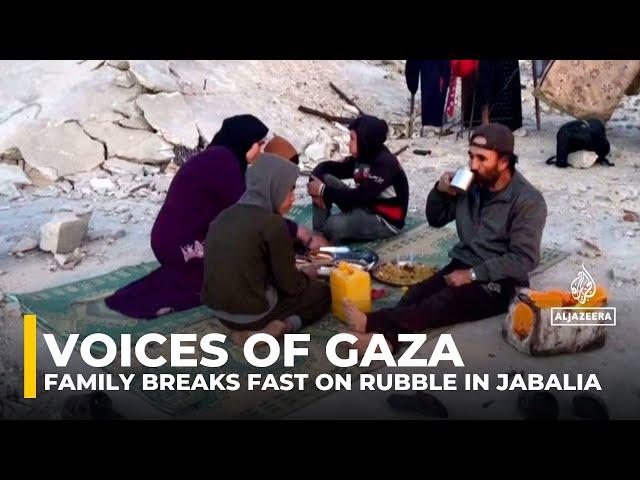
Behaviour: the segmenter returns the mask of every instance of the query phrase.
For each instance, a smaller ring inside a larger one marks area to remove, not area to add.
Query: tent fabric
[[[578,119],[587,119],[594,118],[605,122],[610,119],[625,93],[632,88],[634,82],[640,74],[640,60],[554,60],[547,68],[534,94],[539,99],[558,109],[571,115]]]

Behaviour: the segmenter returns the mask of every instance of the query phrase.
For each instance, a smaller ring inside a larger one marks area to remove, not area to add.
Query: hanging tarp
[[[609,120],[626,92],[632,89],[634,83],[640,74],[640,60],[553,60],[547,67],[534,94],[538,98],[548,104],[579,119],[595,118],[605,122]]]

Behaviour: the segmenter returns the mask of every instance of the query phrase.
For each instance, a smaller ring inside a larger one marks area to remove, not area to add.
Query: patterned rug
[[[242,350],[228,342],[222,345],[228,352],[230,358],[224,366],[216,369],[201,367],[187,368],[182,372],[170,367],[152,369],[136,364],[132,355],[132,367],[122,368],[116,365],[106,369],[111,373],[180,373],[214,375],[237,373],[242,380],[248,373],[273,374],[277,377],[282,374],[308,374],[308,387],[303,391],[246,391],[243,381],[239,391],[208,391],[199,389],[184,391],[143,391],[140,383],[132,382],[133,390],[159,409],[179,418],[281,418],[329,393],[312,388],[316,375],[341,373],[356,376],[368,370],[359,368],[347,369],[336,368],[327,360],[324,351],[328,339],[345,328],[330,314],[302,332],[310,334],[309,355],[299,359],[293,368],[283,368],[281,357],[273,367],[257,369],[244,360]],[[194,333],[200,336],[213,332],[229,334],[229,330],[218,322],[206,306],[182,312],[176,312],[150,321],[131,319],[110,310],[104,305],[104,298],[123,286],[147,274],[158,266],[156,261],[120,269],[105,275],[33,293],[13,295],[21,304],[24,312],[36,314],[41,327],[64,339],[71,333],[79,333],[81,339],[90,334],[100,332],[115,338],[124,333],[130,333],[134,340],[147,333],[159,333],[165,335],[176,333]],[[397,237],[388,240],[357,244],[357,246],[374,249],[382,260],[413,258],[422,262],[441,267],[448,262],[447,253],[458,239],[452,228],[433,229],[420,219],[410,219],[406,228]],[[545,249],[538,273],[566,258],[568,254],[555,250]],[[374,302],[374,309],[393,306],[402,296],[401,290],[387,287],[390,295]],[[290,216],[303,224],[309,225],[311,208],[295,209]],[[164,344],[148,354],[152,357],[162,354],[169,359],[169,344]],[[428,333],[429,342],[435,341],[440,333],[449,330],[448,326]]]

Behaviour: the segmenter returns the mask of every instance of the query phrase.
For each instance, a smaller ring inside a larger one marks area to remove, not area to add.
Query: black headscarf
[[[224,146],[231,150],[237,158],[242,170],[245,171],[247,167],[246,154],[249,151],[253,144],[265,138],[268,132],[268,127],[255,116],[246,114],[229,117],[224,120],[220,129],[213,138],[209,146]]]
[[[387,149],[384,145],[387,138],[388,130],[388,126],[385,121],[376,117],[368,115],[362,115],[350,123],[349,130],[355,131],[357,136],[358,150],[358,162],[371,163],[381,151]]]

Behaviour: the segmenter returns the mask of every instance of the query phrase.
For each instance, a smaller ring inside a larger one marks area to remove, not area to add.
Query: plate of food
[[[313,254],[309,253],[302,255],[296,255],[296,265],[299,270],[311,266],[316,267],[320,276],[329,276],[332,270],[336,267],[339,262],[346,262],[364,270],[369,271],[377,265],[379,258],[377,254],[371,250],[361,249],[353,250],[348,247],[340,246],[342,247],[327,247],[321,248],[319,252]]]
[[[310,253],[302,255],[296,255],[296,266],[300,268],[312,265],[318,267],[322,266],[333,265],[335,261],[335,257],[328,253],[319,252],[319,253],[312,254]]]
[[[399,287],[411,286],[421,282],[433,276],[439,269],[433,266],[424,264],[406,261],[393,261],[381,264],[371,272],[373,278],[379,282],[389,285]]]

